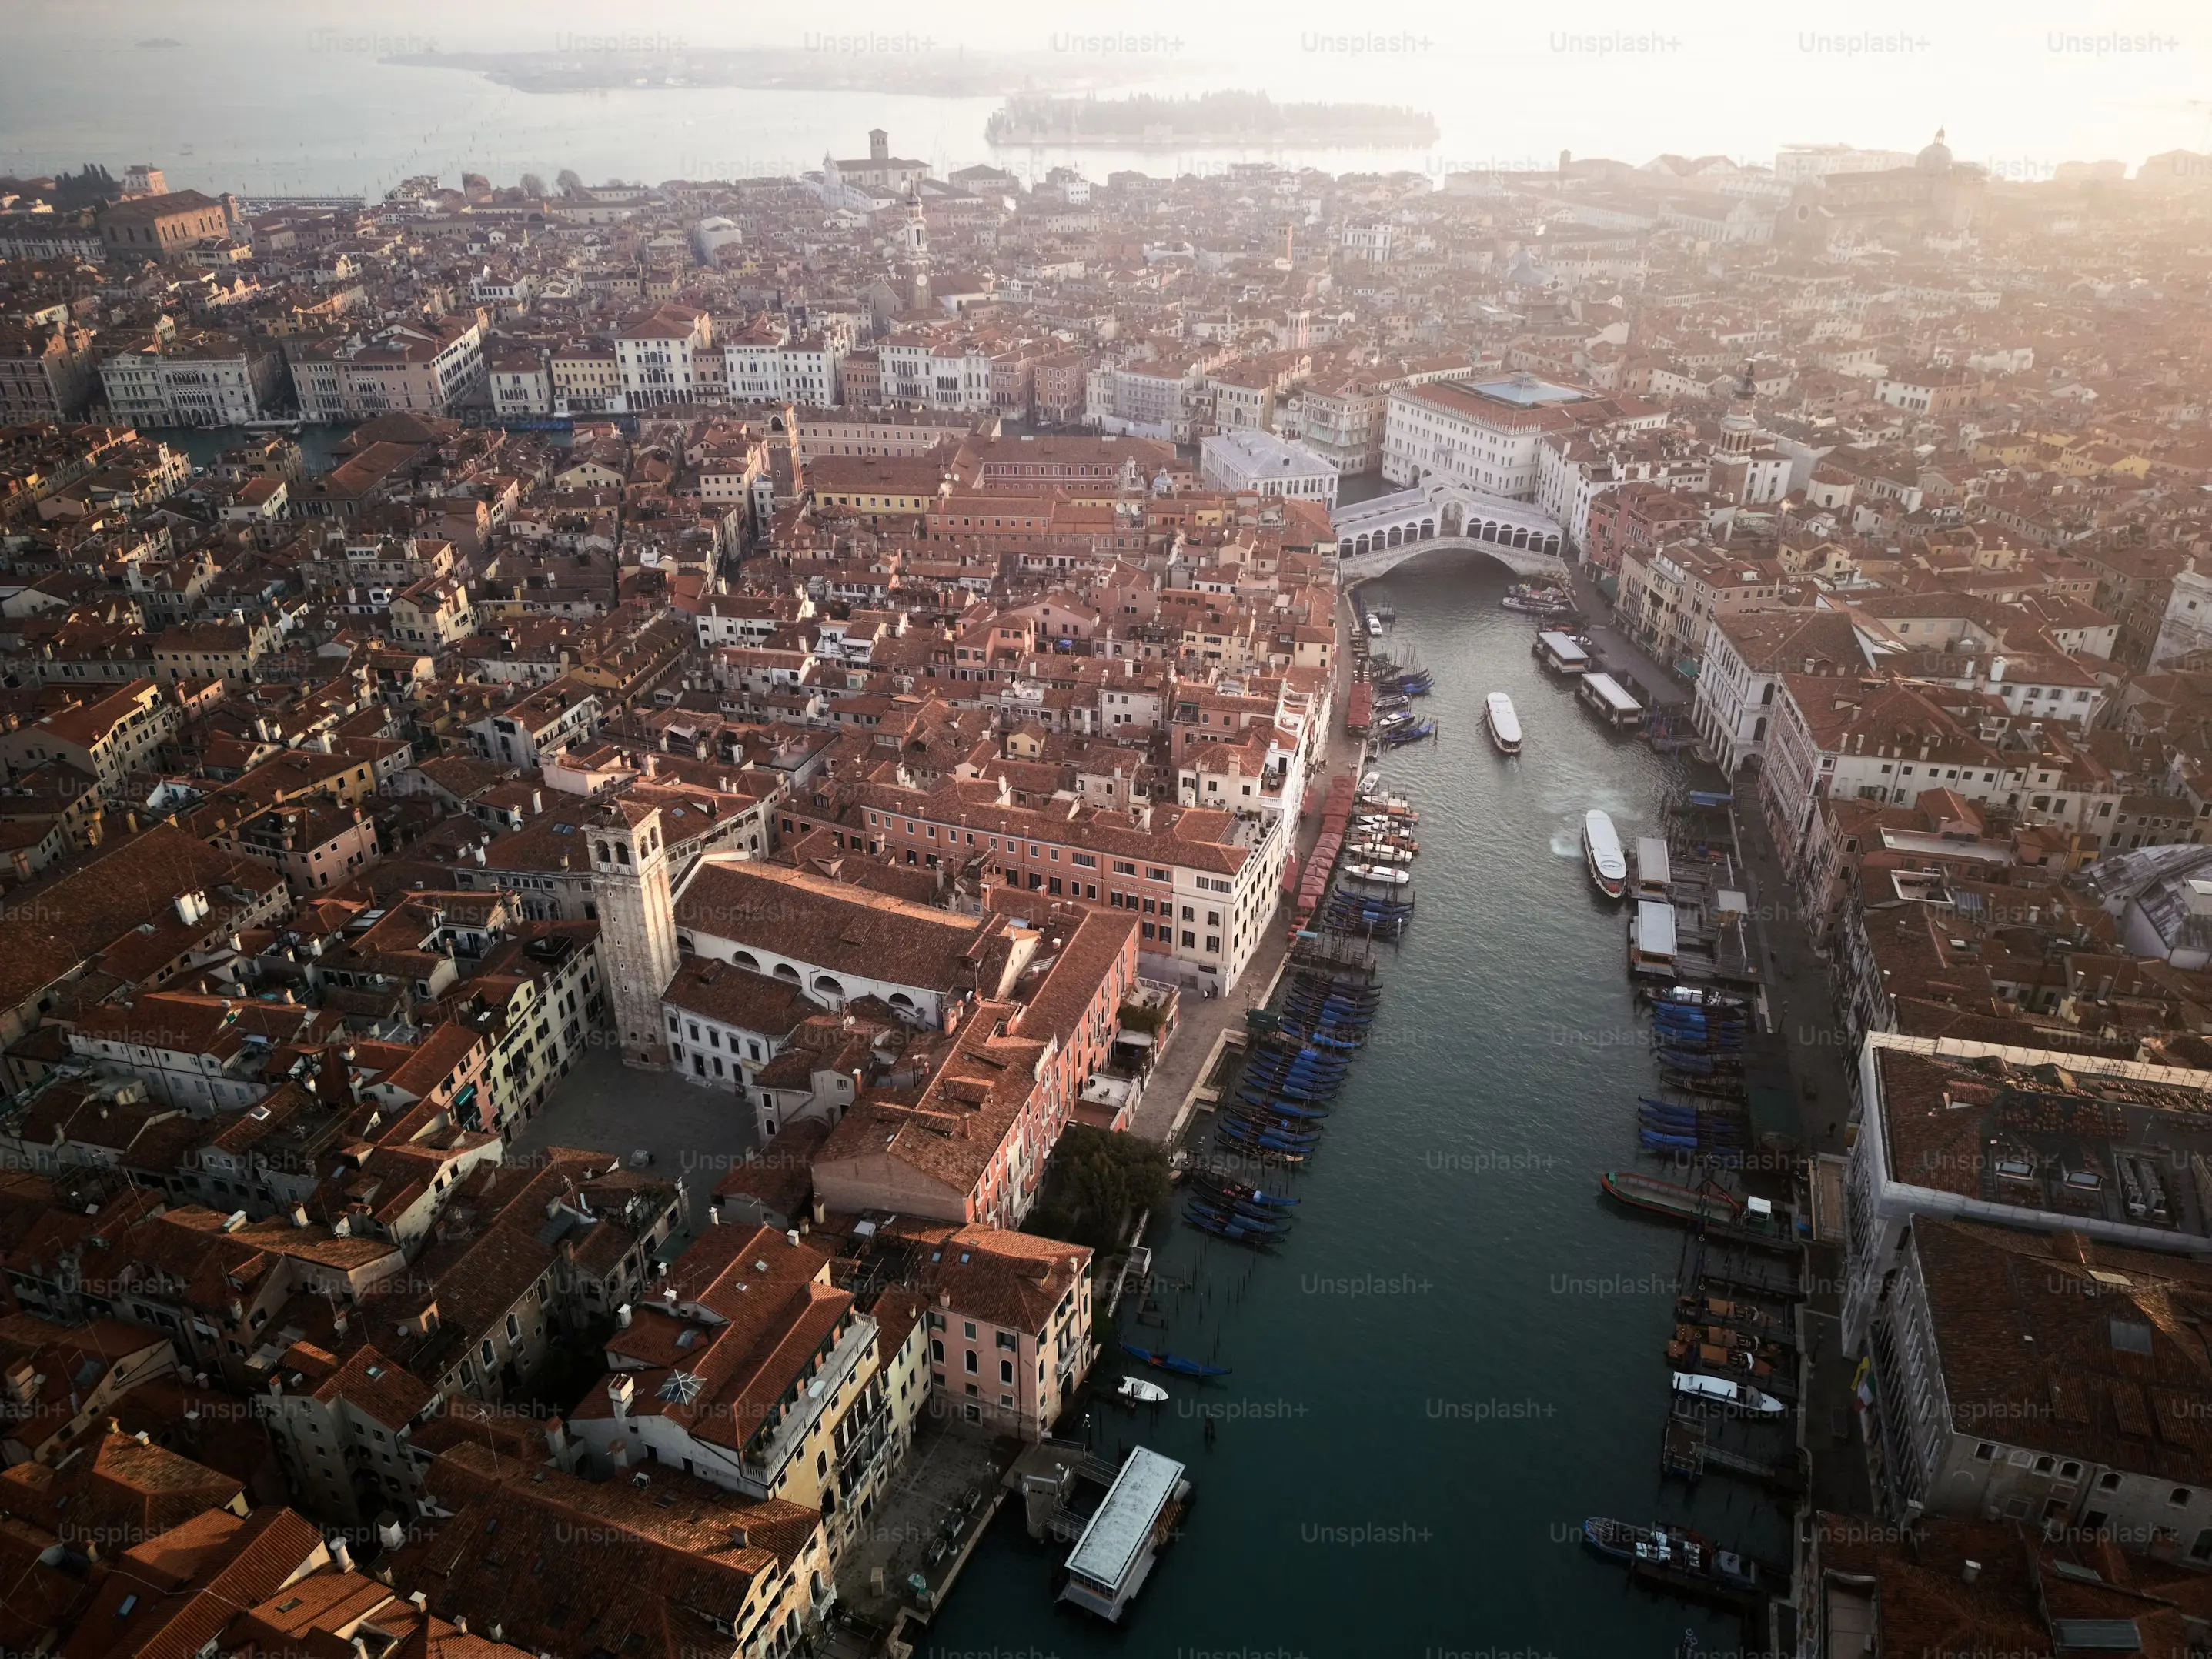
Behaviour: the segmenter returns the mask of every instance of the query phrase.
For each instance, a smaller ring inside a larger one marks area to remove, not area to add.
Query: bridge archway
[[[1566,562],[1557,551],[1556,544],[1515,547],[1510,536],[1486,541],[1468,536],[1438,536],[1427,538],[1408,538],[1396,546],[1381,545],[1340,560],[1340,578],[1346,584],[1376,580],[1413,558],[1457,552],[1477,556],[1497,562],[1522,577],[1565,581],[1570,574]]]
[[[1567,574],[1560,556],[1565,537],[1559,522],[1530,503],[1468,489],[1457,483],[1432,477],[1421,484],[1339,508],[1335,515],[1340,558],[1346,580],[1364,580],[1392,568],[1416,551],[1457,546],[1486,553],[1522,574],[1562,578]]]

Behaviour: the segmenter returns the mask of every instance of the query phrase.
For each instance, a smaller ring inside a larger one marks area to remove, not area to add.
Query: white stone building
[[[1205,484],[1226,491],[1311,500],[1334,507],[1340,474],[1327,459],[1302,445],[1257,429],[1242,428],[1206,436],[1200,447],[1200,477]]]

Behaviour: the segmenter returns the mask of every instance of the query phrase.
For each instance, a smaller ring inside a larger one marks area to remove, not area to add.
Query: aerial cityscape
[[[2212,1656],[2212,139],[2184,18],[1917,19],[1723,43],[1708,15],[1565,15],[1476,37],[1447,14],[1275,18],[867,9],[756,39],[700,4],[189,8],[25,3],[0,45],[0,1659],[2040,1659]]]

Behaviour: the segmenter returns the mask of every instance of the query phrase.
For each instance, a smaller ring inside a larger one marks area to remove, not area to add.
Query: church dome
[[[1949,170],[1953,164],[1953,154],[1944,141],[1944,131],[1939,129],[1933,142],[1918,153],[1915,164],[1917,169],[1925,172],[1942,172]]]

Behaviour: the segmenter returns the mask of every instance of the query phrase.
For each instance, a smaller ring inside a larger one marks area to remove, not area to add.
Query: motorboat
[[[1710,1223],[1734,1224],[1741,1222],[1744,1206],[1733,1195],[1711,1185],[1695,1189],[1641,1172],[1613,1170],[1601,1176],[1601,1190],[1621,1203],[1694,1226]]]
[[[1626,890],[1627,868],[1620,838],[1607,813],[1594,809],[1586,812],[1583,838],[1587,863],[1594,883],[1607,897],[1619,899]]]
[[[1741,1380],[1693,1372],[1678,1371],[1672,1372],[1672,1390],[1679,1395],[1751,1416],[1776,1417],[1785,1415],[1788,1409],[1783,1401]]]
[[[1517,754],[1522,747],[1522,732],[1514,706],[1509,696],[1502,691],[1489,694],[1486,705],[1486,720],[1494,744],[1500,752],[1510,755]]]
[[[1410,884],[1411,874],[1407,871],[1374,864],[1352,864],[1346,866],[1344,872],[1348,879],[1379,886],[1400,886]]]
[[[1700,1547],[1705,1543],[1699,1535],[1685,1529],[1668,1527],[1647,1528],[1606,1517],[1590,1517],[1583,1522],[1583,1540],[1588,1547],[1601,1555],[1623,1561],[1637,1559],[1638,1553],[1672,1539]]]
[[[1540,614],[1570,613],[1574,608],[1574,595],[1554,585],[1523,583],[1515,585],[1501,599],[1502,608],[1516,611]]]
[[[1126,1404],[1155,1406],[1166,1402],[1170,1397],[1168,1390],[1160,1385],[1139,1377],[1123,1376],[1115,1396]]]
[[[1349,846],[1346,850],[1351,856],[1374,863],[1401,866],[1410,864],[1413,855],[1407,850],[1375,842],[1363,842]]]

